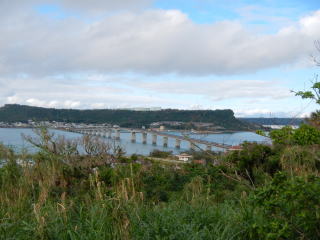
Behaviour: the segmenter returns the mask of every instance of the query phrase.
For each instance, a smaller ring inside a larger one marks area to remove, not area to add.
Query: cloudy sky
[[[99,108],[154,107],[188,109],[233,109],[237,116],[254,116],[289,117],[305,115],[317,108],[314,104],[294,97],[290,90],[299,90],[308,89],[315,74],[320,73],[320,68],[314,66],[310,56],[318,56],[313,42],[320,39],[320,4],[318,0],[151,0],[0,0],[0,104],[13,103],[60,108]]]

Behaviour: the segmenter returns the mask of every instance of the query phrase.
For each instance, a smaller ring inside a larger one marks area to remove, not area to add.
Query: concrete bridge
[[[75,128],[61,129],[61,130],[79,133],[82,134],[97,136],[103,137],[111,139],[120,140],[121,138],[121,132],[131,133],[131,142],[135,143],[137,139],[137,134],[141,135],[142,141],[143,144],[147,144],[147,138],[148,134],[152,136],[152,144],[157,146],[157,141],[158,137],[163,137],[163,147],[168,147],[169,138],[175,140],[175,146],[178,150],[181,146],[181,142],[184,141],[188,142],[191,150],[196,150],[197,145],[201,144],[206,146],[206,150],[212,150],[212,147],[218,148],[226,150],[230,150],[232,146],[230,145],[213,142],[204,140],[191,138],[187,136],[180,136],[167,133],[160,132],[152,130],[139,129],[123,128],[110,128],[104,127],[106,128]]]

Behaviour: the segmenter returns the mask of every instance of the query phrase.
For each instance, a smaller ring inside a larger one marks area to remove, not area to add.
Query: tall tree
[[[297,97],[298,96],[299,96],[304,99],[310,99],[316,101],[314,102],[320,105],[320,84],[318,75],[316,74],[312,83],[311,89],[307,91],[299,91],[297,92],[293,91]],[[320,129],[320,111],[316,110],[315,112],[311,113],[311,116],[307,119],[310,124]],[[320,67],[320,57],[314,56],[312,56],[315,65]],[[319,54],[320,56],[320,41],[315,41],[315,47]]]

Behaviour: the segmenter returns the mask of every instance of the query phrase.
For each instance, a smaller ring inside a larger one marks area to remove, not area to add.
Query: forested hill
[[[174,110],[170,109],[157,111],[143,111],[121,110],[102,109],[100,110],[86,110],[64,109],[59,109],[35,107],[13,104],[8,104],[0,108],[0,122],[27,122],[28,120],[43,121],[55,121],[81,123],[106,123],[117,124],[123,127],[134,127],[149,126],[152,122],[165,121],[197,122],[214,123],[214,125],[222,127],[229,130],[242,130],[249,129],[251,125],[235,118],[232,110]]]
[[[266,125],[299,125],[305,121],[304,119],[300,118],[239,118],[240,120],[248,122],[255,124]]]

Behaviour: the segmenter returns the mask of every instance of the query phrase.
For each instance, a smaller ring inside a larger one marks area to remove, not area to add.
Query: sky
[[[306,116],[318,108],[313,102],[296,97],[292,91],[309,90],[320,69],[312,62],[313,57],[320,57],[314,45],[315,41],[320,40],[320,0],[314,0],[181,0],[27,0],[0,0],[0,105],[15,103],[42,107],[88,109],[154,107],[184,109],[232,109],[237,117],[297,117]]]

